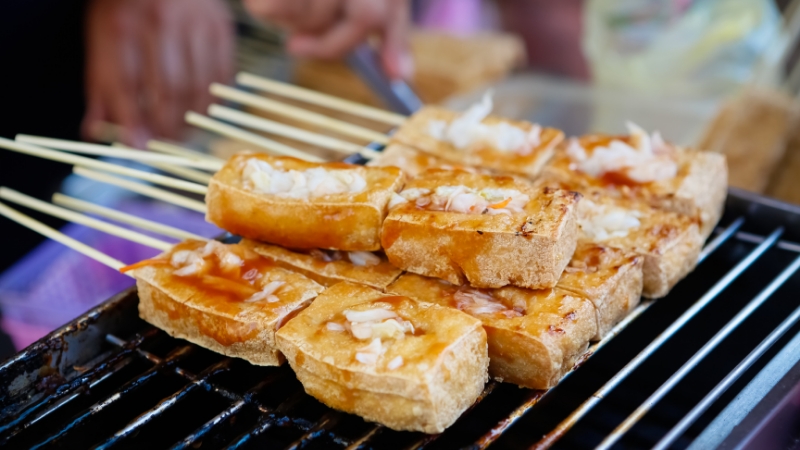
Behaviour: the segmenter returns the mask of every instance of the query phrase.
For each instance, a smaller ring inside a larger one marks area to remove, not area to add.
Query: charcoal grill
[[[396,432],[328,408],[307,395],[288,367],[266,368],[218,355],[163,333],[138,318],[136,290],[126,290],[0,365],[0,445],[4,448],[231,448],[446,448],[592,448],[597,446],[621,448],[687,448],[695,441],[710,446],[735,446],[750,439],[766,425],[754,414],[770,410],[764,402],[780,403],[781,397],[772,392],[799,368],[800,352],[791,351],[800,339],[800,273],[800,208],[731,189],[720,226],[703,251],[699,266],[664,299],[643,303],[604,340],[593,345],[577,366],[557,387],[546,392],[522,389],[492,380],[474,406],[442,435]]]

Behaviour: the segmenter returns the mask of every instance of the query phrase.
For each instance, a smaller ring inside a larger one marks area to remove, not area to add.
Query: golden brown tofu
[[[489,169],[468,166],[452,162],[425,152],[400,144],[390,144],[381,152],[379,156],[368,162],[366,166],[392,166],[400,168],[402,171],[411,177],[415,177],[426,170],[431,169],[460,170],[471,172],[487,174],[493,174]]]
[[[391,167],[367,167],[338,163],[312,163],[289,157],[275,157],[260,153],[244,152],[235,155],[212,178],[206,200],[208,209],[206,220],[226,230],[243,237],[293,248],[320,248],[353,251],[375,251],[380,249],[380,229],[390,197],[402,187],[404,177],[399,169]]]
[[[355,414],[393,429],[439,433],[452,424],[479,396],[487,379],[488,362],[486,336],[480,321],[456,310],[419,302],[406,297],[387,295],[363,285],[343,282],[328,289],[309,307],[288,322],[277,334],[278,345],[308,393],[330,407]]]
[[[215,241],[185,241],[158,257],[129,266],[123,270],[136,278],[139,291],[139,310],[141,318],[174,336],[184,339],[221,354],[245,359],[255,365],[281,365],[284,359],[276,348],[275,332],[290,317],[307,306],[324,288],[304,275],[276,266],[272,260],[262,257],[242,246],[221,244]]]
[[[529,122],[508,120],[491,116],[484,118],[480,123],[492,127],[500,124],[518,129],[524,135],[535,134],[535,139],[530,140],[521,148],[500,149],[495,145],[488,144],[482,140],[466,141],[460,146],[432,132],[436,125],[449,125],[463,116],[459,113],[435,106],[426,106],[411,116],[392,136],[392,142],[412,147],[435,156],[448,160],[455,164],[487,168],[501,172],[511,173],[531,177],[538,175],[546,163],[552,157],[555,147],[565,138],[562,131],[550,128],[543,128]],[[493,130],[485,133],[503,139],[499,134],[506,134],[508,130],[499,131]],[[468,125],[469,130],[476,127]]]
[[[698,219],[672,212],[656,209],[641,201],[609,197],[604,189],[586,193],[579,206],[579,222],[580,234],[579,243],[592,243],[620,249],[643,256],[643,296],[650,298],[659,298],[665,296],[676,283],[694,269],[704,240],[699,228]]]
[[[262,256],[273,259],[278,265],[303,274],[324,286],[331,286],[342,281],[348,281],[367,285],[383,291],[392,282],[403,272],[391,265],[383,254],[367,252],[351,252],[314,249],[308,250],[296,249],[292,250],[243,238],[240,244],[253,250]]]
[[[568,140],[557,149],[556,154],[544,170],[544,177],[560,181],[568,188],[583,193],[590,190],[603,189],[609,196],[629,198],[646,202],[654,207],[698,218],[702,237],[707,238],[713,230],[721,216],[727,193],[727,167],[725,155],[684,149],[640,133],[636,135],[616,136],[597,134],[584,136],[579,139]],[[635,149],[645,139],[647,148],[661,149],[660,153],[650,158],[638,156]],[[615,155],[617,159],[608,156]]]
[[[456,286],[443,281],[406,273],[388,288],[390,292],[428,302],[461,310],[481,320],[488,336],[490,366],[489,370],[492,377],[533,389],[547,389],[556,385],[563,375],[572,369],[576,361],[586,351],[590,339],[596,334],[597,326],[595,308],[589,300],[562,289],[529,290],[513,287],[485,290]]]
[[[554,287],[572,255],[577,241],[576,206],[580,196],[572,192],[548,188],[537,188],[511,177],[480,175],[467,172],[430,169],[411,181],[392,204],[383,226],[382,244],[390,262],[401,269],[427,276],[445,279],[452,283],[495,288],[510,285],[532,288]]]
[[[584,242],[579,243],[571,260],[558,283],[557,287],[590,299],[594,305],[597,316],[597,333],[591,340],[600,340],[639,303],[643,287],[643,257],[616,248]]]

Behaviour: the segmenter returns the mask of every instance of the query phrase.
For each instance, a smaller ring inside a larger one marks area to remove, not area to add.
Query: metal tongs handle
[[[378,56],[375,51],[370,45],[365,43],[356,48],[348,57],[348,64],[359,76],[380,98],[393,111],[407,115],[411,115],[422,107],[422,102],[410,86],[402,80],[390,80],[381,67]]]

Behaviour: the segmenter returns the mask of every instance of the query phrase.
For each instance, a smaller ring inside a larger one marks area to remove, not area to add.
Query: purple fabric
[[[421,2],[420,6],[421,12],[418,25],[424,28],[434,29],[447,31],[459,34],[467,34],[475,32],[481,28],[483,21],[481,17],[482,8],[481,4],[481,0],[427,0]]]
[[[134,283],[132,279],[105,266],[54,241],[45,241],[0,276],[0,306],[3,316],[0,326],[10,335],[17,349],[25,348],[47,333],[71,320]],[[205,222],[201,214],[161,203],[129,200],[114,206],[114,208],[137,216],[173,226],[206,237],[212,237],[222,233],[220,229]],[[63,228],[62,232],[107,254],[126,263],[132,263],[157,255],[157,250],[75,224],[69,224]],[[173,242],[176,240],[156,234],[144,232],[162,240]]]

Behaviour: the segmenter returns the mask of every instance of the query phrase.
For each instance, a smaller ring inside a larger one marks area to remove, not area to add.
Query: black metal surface
[[[490,382],[481,400],[444,434],[435,436],[389,430],[347,414],[331,410],[305,394],[289,367],[266,368],[227,358],[166,335],[137,318],[135,291],[124,292],[0,365],[0,448],[294,448],[482,448],[493,443],[493,448],[528,448],[559,423],[652,341],[701,296],[721,280],[779,225],[785,230],[781,238],[616,388],[558,441],[555,448],[591,448],[597,444],[797,257],[800,251],[800,209],[733,191],[720,226],[725,227],[744,217],[742,228],[719,246],[667,297],[652,304],[606,345],[600,348],[556,388],[546,392],[521,389],[505,383]],[[714,387],[799,305],[800,276],[794,275],[745,321],[626,434],[616,447],[650,448]],[[674,448],[685,448],[788,342],[798,334],[800,327],[794,326],[745,372],[675,443]]]

